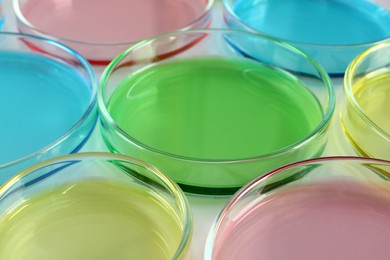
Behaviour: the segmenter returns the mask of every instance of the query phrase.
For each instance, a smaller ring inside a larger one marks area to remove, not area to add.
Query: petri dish
[[[74,51],[54,41],[42,38],[20,34],[0,32],[0,120],[2,124],[0,131],[0,183],[3,183],[12,176],[23,169],[45,159],[78,151],[88,139],[97,121],[97,114],[96,97],[97,81],[94,71],[87,61]],[[28,46],[39,46],[40,52],[36,52]],[[55,53],[54,56],[48,53]]]
[[[267,171],[288,162],[319,156],[326,145],[328,124],[334,109],[334,93],[329,77],[322,68],[309,57],[285,43],[254,33],[216,29],[169,33],[138,43],[117,57],[107,68],[103,74],[98,94],[98,102],[101,114],[101,129],[106,145],[112,152],[129,155],[147,161],[164,171],[187,192],[205,194],[231,194],[246,183]],[[312,73],[303,75],[283,69],[295,67],[303,66]],[[260,59],[256,59],[243,55],[249,48]],[[261,57],[266,57],[267,63],[261,62]],[[233,48],[231,41],[236,43]]]
[[[341,111],[341,120],[343,129],[346,136],[357,152],[359,154],[366,157],[380,158],[390,160],[390,123],[389,119],[390,107],[390,66],[388,61],[390,58],[390,43],[386,42],[375,46],[362,53],[352,62],[348,68],[344,79],[345,99],[344,105]]]
[[[324,260],[329,259],[375,259],[382,260],[389,259],[390,254],[387,249],[387,242],[390,237],[390,187],[388,182],[390,174],[390,161],[357,157],[327,157],[294,163],[272,171],[250,183],[234,195],[221,212],[210,231],[206,245],[205,260],[254,259],[272,259],[276,260],[289,259],[293,260],[312,259]]]
[[[0,188],[0,259],[102,259],[115,259],[119,260],[130,259],[188,259],[192,230],[192,221],[187,200],[178,186],[157,169],[143,162],[123,156],[106,153],[79,153],[52,159],[33,166],[21,172]]]
[[[163,33],[180,30],[209,27],[211,20],[211,10],[215,0],[115,0],[111,1],[101,0],[67,1],[45,0],[14,0],[14,9],[17,20],[17,27],[20,32],[49,37],[59,41],[79,52],[93,64],[107,65],[111,60],[135,42]]]
[[[294,0],[290,1],[276,0],[257,1],[253,0],[223,0],[225,25],[229,27],[259,32],[279,38],[290,43],[308,54],[319,63],[330,75],[337,76],[343,75],[349,63],[360,53],[371,46],[390,38],[390,5],[388,1],[350,0]]]

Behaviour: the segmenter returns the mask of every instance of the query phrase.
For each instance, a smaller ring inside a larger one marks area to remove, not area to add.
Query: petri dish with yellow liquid
[[[341,113],[341,119],[344,132],[350,142],[358,153],[363,156],[386,159],[390,159],[390,62],[390,43],[387,42],[373,47],[359,55],[350,65],[347,70],[344,80],[345,98],[345,103]]]
[[[178,186],[157,169],[143,162],[128,157],[106,153],[82,153],[57,158],[35,165],[14,177],[0,189],[0,260],[11,259],[15,260],[28,259],[90,259],[99,260],[114,259],[118,260],[137,259],[188,259],[192,230],[192,221],[187,200]]]

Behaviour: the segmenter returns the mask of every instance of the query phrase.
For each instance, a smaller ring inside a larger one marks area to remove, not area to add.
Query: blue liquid
[[[91,89],[86,80],[69,66],[36,54],[25,54],[9,52],[0,52],[0,159],[0,165],[22,158],[45,147],[63,135],[78,121],[89,105]],[[71,152],[66,149],[58,149],[58,153]]]
[[[241,21],[247,25],[259,31],[285,40],[304,43],[315,44],[338,45],[367,43],[380,40],[390,36],[390,12],[371,2],[362,0],[266,0],[237,0],[232,6],[232,10]]]

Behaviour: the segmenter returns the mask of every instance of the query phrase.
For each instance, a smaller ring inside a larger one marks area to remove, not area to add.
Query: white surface
[[[194,222],[194,231],[191,248],[191,254],[193,259],[203,259],[204,248],[208,232],[214,220],[223,207],[228,202],[229,197],[212,197],[187,195],[192,209]],[[340,155],[356,155],[342,133],[339,118],[340,105],[343,104],[343,96],[342,79],[338,78],[333,80],[337,95],[336,108],[331,126],[328,144],[323,156]],[[108,151],[103,143],[100,134],[99,126],[97,126],[91,138],[82,150],[83,151]],[[6,16],[5,27],[4,25],[3,31],[16,31],[14,16],[12,10],[12,0],[4,0],[4,12]],[[215,18],[214,27],[219,27],[215,24],[219,24],[220,16],[220,4],[217,3],[215,14]],[[100,67],[96,67],[95,69],[99,77],[104,68]]]

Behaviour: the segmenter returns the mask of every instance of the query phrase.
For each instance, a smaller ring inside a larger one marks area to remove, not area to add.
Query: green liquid
[[[197,58],[166,62],[140,70],[126,78],[117,88],[108,102],[108,110],[117,125],[140,143],[154,149],[182,156],[205,159],[237,159],[261,156],[289,146],[303,139],[319,125],[323,116],[321,107],[314,95],[296,78],[287,72],[244,59],[216,58]]]
[[[30,198],[6,214],[0,221],[0,259],[11,260],[67,260],[71,259],[96,260],[102,260],[113,259],[117,260],[140,259],[171,259],[179,245],[183,230],[178,218],[164,201],[140,187],[129,185],[99,181],[90,181],[58,187]]]

